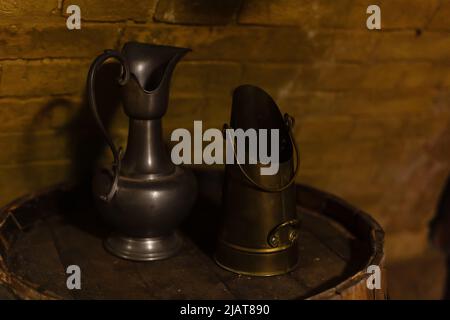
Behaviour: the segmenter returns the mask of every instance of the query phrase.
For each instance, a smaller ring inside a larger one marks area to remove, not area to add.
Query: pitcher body
[[[121,53],[108,50],[94,61],[89,72],[88,81],[89,102],[101,130],[113,153],[114,161],[112,170],[99,170],[93,180],[93,192],[96,204],[103,218],[113,230],[113,234],[104,241],[106,249],[117,256],[132,260],[157,260],[167,258],[175,254],[180,248],[182,241],[175,229],[188,214],[196,198],[196,183],[194,175],[188,170],[173,164],[162,138],[162,118],[167,110],[171,75],[176,64],[189,49],[129,42],[124,45]],[[118,59],[122,66],[121,91],[125,114],[129,117],[129,131],[126,151],[123,156],[121,150],[117,149],[99,118],[95,101],[95,90],[94,86],[95,72],[110,57]]]

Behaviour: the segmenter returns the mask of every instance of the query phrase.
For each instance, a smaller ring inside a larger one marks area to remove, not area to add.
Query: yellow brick
[[[175,70],[172,83],[171,95],[176,96],[206,97],[213,96],[220,96],[225,97],[229,95],[233,88],[239,85],[240,69],[239,64],[233,63],[207,62],[196,62],[189,61],[185,62],[181,62]]]
[[[380,0],[376,2],[369,0],[348,0],[340,1],[318,0],[307,0],[300,3],[295,0],[262,1],[254,0],[245,0],[242,7],[239,17],[239,22],[245,24],[293,26],[301,26],[305,28],[346,28],[366,30],[366,21],[368,17],[366,10],[369,5],[376,4],[380,6],[382,15],[382,29],[399,28],[423,28],[432,16],[439,4],[438,0],[423,1],[419,0]]]
[[[0,134],[0,165],[10,165],[23,164],[33,162],[43,162],[76,159],[81,163],[104,153],[110,154],[106,147],[106,143],[97,127],[85,128],[81,127],[86,123],[77,123],[78,126],[71,128],[65,128],[59,131],[50,131],[15,133],[5,134]],[[122,132],[120,128],[112,128],[112,135],[118,144],[126,146],[126,133]]]
[[[60,16],[61,8],[58,8],[58,1],[54,0],[43,0],[39,1],[29,0],[2,0],[0,3],[0,23],[16,23],[24,20],[45,22],[52,21],[60,21],[61,23],[65,23],[65,19]]]
[[[365,62],[371,59],[373,52],[377,49],[377,45],[381,37],[384,37],[388,33],[378,32],[369,32],[367,30],[349,31],[344,31],[340,30],[323,32],[319,33],[319,37],[328,37],[333,39],[331,43],[327,47],[327,51],[325,55],[325,58],[332,61],[359,62]]]
[[[298,139],[300,144],[304,141],[322,143],[329,143],[333,141],[346,140],[351,133],[354,125],[354,118],[346,116],[336,116],[322,117],[302,117],[296,122],[295,129],[295,135]]]
[[[421,88],[434,88],[440,84],[446,72],[445,68],[436,66],[435,64],[427,62],[403,62],[374,63],[362,68],[366,69],[364,77],[360,82],[355,84],[356,87],[365,88],[389,89],[404,88],[412,88],[416,89]]]
[[[330,175],[326,170],[320,169],[311,169],[307,167],[303,169],[302,163],[298,175],[296,178],[296,182],[312,186],[319,189],[326,191],[328,187]],[[308,161],[306,157],[300,161]]]
[[[428,236],[428,229],[424,227],[420,229],[416,230],[408,230],[397,232],[388,232],[386,235],[385,244],[385,248],[386,254],[389,258],[389,260],[394,261],[402,260],[417,256],[427,250],[429,245]]]
[[[62,23],[54,24],[43,23],[35,24],[25,24],[21,21],[13,24],[5,25],[0,25],[0,59],[5,58],[34,58],[57,57],[83,57],[91,59],[102,52],[104,49],[115,48],[122,27],[118,24],[95,24],[83,23],[81,30],[68,30],[64,20]]]
[[[68,5],[75,4],[80,7],[81,15],[82,20],[101,21],[120,21],[131,20],[139,22],[151,21],[151,18],[156,6],[156,0],[149,0],[145,1],[135,0],[129,0],[125,3],[121,0],[77,0],[76,2],[64,1],[63,15],[68,16],[66,12]]]
[[[0,135],[0,150],[3,150],[0,154],[0,165],[9,165],[37,161],[51,161],[64,159],[68,159],[71,154],[69,143],[70,138],[66,135],[54,132],[37,133],[7,134]]]
[[[305,1],[305,3],[301,5],[297,1],[293,0],[269,1],[244,0],[239,15],[239,23],[246,24],[271,25],[297,25],[301,24],[309,26],[314,22],[311,17],[317,15],[317,12],[312,12],[314,1]]]
[[[215,98],[207,99],[207,103],[206,107],[202,109],[201,118],[204,122],[204,127],[212,127],[221,129],[224,123],[229,123],[230,119],[231,111],[231,103],[232,101],[231,96],[224,98]]]
[[[49,59],[43,60],[16,60],[3,62],[3,69],[2,82],[0,88],[0,94],[3,96],[30,96],[51,95],[80,93],[84,90],[87,73],[90,62],[89,60]]]
[[[355,194],[359,189],[359,195],[365,195],[372,194],[373,197],[374,190],[371,186],[371,182],[376,173],[379,166],[377,163],[361,164],[355,163],[355,164],[342,167],[328,167],[323,168],[328,172],[330,176],[327,188],[333,193],[345,199],[349,199],[350,195]],[[366,203],[355,203],[355,205],[360,205],[360,209],[367,209],[365,207]],[[379,190],[374,191],[380,196],[382,192]]]
[[[167,114],[163,120],[163,124],[166,138],[169,139],[172,130],[179,128],[185,128],[191,131],[193,130],[194,121],[202,120],[203,129],[210,128],[222,128],[224,123],[228,123],[229,121],[231,110],[231,97],[226,98],[218,97],[195,97],[173,97],[169,103],[169,108]]]
[[[282,95],[277,100],[278,105],[283,111],[288,113],[297,118],[297,122],[301,121],[302,117],[311,115],[320,116],[327,116],[333,114],[337,114],[335,106],[336,93],[330,92],[306,92],[298,93],[290,91],[288,95]],[[338,114],[344,114],[343,112]]]
[[[250,84],[261,87],[261,88],[269,93],[277,101],[286,95],[290,94],[294,86],[296,79],[300,78],[312,78],[312,75],[307,73],[313,68],[306,67],[303,65],[285,63],[279,64],[269,63],[244,63],[242,67],[242,73],[239,81],[243,84]]]
[[[442,65],[436,65],[435,68],[436,69],[440,68],[439,69],[442,74],[442,75],[440,78],[440,80],[439,85],[444,88],[446,88],[450,87],[450,66],[446,64]],[[434,72],[436,72],[435,70]]]
[[[268,90],[276,97],[282,98],[291,95],[295,95],[313,90],[333,91],[354,88],[359,82],[364,70],[360,65],[350,64],[334,64],[328,63],[306,64],[244,64],[241,83],[249,83],[261,86],[263,89]]]
[[[3,133],[39,131],[46,130],[56,129],[60,130],[64,127],[69,125],[73,119],[80,110],[80,98],[76,96],[63,96],[58,98],[52,97],[42,97],[29,99],[11,98],[6,98],[0,99],[0,132]]]
[[[388,60],[396,60],[406,61],[410,60],[441,61],[447,61],[450,57],[450,44],[448,40],[448,34],[444,32],[424,32],[418,37],[414,31],[401,31],[397,32],[382,33],[379,42],[373,51],[372,58],[379,61]]]
[[[163,123],[164,129],[168,136],[170,136],[171,131],[179,127],[186,128],[190,130],[193,129],[193,121],[202,119],[202,111],[208,107],[208,99],[199,97],[193,98],[171,97],[167,113],[164,118]]]
[[[440,0],[429,0],[425,1],[419,0],[380,0],[376,1],[366,0],[354,0],[351,9],[351,14],[348,15],[346,23],[346,27],[357,27],[366,28],[366,19],[370,15],[366,14],[366,10],[369,5],[375,4],[379,6],[381,11],[382,30],[389,29],[400,29],[405,28],[420,29],[426,27],[433,14],[440,6]]]
[[[445,61],[449,59],[450,46],[448,39],[448,35],[444,32],[429,32],[425,31],[418,35],[415,30],[408,30],[403,30],[370,32],[366,30],[362,31],[339,30],[333,31],[323,31],[317,32],[316,38],[321,40],[326,48],[323,58],[333,61],[350,62],[356,62],[381,61],[392,62]]]
[[[374,90],[367,91],[340,93],[336,94],[334,102],[334,110],[339,113],[343,113],[359,115],[363,114],[368,115],[376,115],[380,116],[384,115],[401,114],[413,114],[419,111],[430,110],[433,104],[433,99],[436,93],[431,90],[425,90],[421,92],[406,90],[408,91],[397,90],[383,91]]]
[[[436,30],[448,30],[450,29],[450,25],[448,19],[450,15],[450,2],[447,0],[443,1],[441,1],[441,5],[440,5],[438,10],[436,10],[436,11],[430,22],[428,26],[429,29]]]
[[[67,161],[57,161],[55,162],[37,163],[12,166],[0,166],[0,207],[18,197],[28,193],[33,192],[60,182],[66,181],[70,178],[70,174],[73,167],[71,163]]]
[[[437,92],[433,89],[418,91],[407,89],[397,90],[361,90],[341,92],[304,92],[297,95],[294,91],[292,95],[280,98],[278,103],[282,110],[291,114],[296,117],[301,121],[302,117],[312,115],[326,117],[331,115],[336,116],[342,115],[347,116],[360,115],[378,118],[395,115],[402,117],[414,116],[418,113],[432,111],[436,102],[435,100],[438,96]]]
[[[352,89],[358,86],[364,74],[364,69],[361,65],[344,63],[332,64],[326,63],[315,65],[313,70],[315,70],[309,74],[315,74],[313,77],[309,76],[298,79],[294,90],[298,91],[311,89],[315,90],[336,91]]]
[[[309,61],[319,58],[325,54],[325,49],[332,39],[332,35],[327,33],[316,37],[314,34],[310,34],[300,28],[272,28],[233,26],[223,27],[183,26],[153,25],[151,26],[131,26],[126,28],[122,42],[133,40],[158,44],[167,44],[190,47],[194,50],[186,56],[186,60],[210,60],[233,61],[273,61],[277,62],[288,61]]]
[[[226,24],[232,22],[235,14],[240,5],[240,1],[238,0],[219,1],[199,0],[194,1],[186,0],[159,0],[155,16],[155,20],[171,23],[182,24],[197,24],[215,25]]]
[[[338,2],[334,1],[318,0],[307,0],[300,3],[295,0],[263,1],[253,0],[244,0],[239,17],[239,23],[248,24],[286,26],[301,26],[307,28],[316,28],[322,26],[343,26],[345,23],[345,19],[349,13],[353,2],[352,0],[346,0]],[[365,15],[363,11],[360,15]]]

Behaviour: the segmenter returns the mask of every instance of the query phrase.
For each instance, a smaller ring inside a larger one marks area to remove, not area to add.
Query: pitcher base
[[[146,238],[133,238],[113,235],[104,240],[104,247],[111,253],[121,258],[136,261],[150,261],[166,259],[176,254],[182,246],[182,240],[179,234],[175,233],[167,236]]]

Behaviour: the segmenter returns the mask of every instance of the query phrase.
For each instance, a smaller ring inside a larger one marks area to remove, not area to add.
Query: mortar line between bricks
[[[298,24],[280,24],[258,23],[240,23],[238,22],[236,26],[245,27],[245,28],[249,27],[262,28],[277,28],[296,29],[302,28],[302,30],[311,31],[355,31],[368,31],[364,24],[361,24],[361,27],[344,27],[332,26],[328,27],[322,26],[310,26]],[[389,27],[387,28],[385,27],[380,30],[375,32],[392,31],[414,31],[419,27],[405,27],[401,28],[395,27]]]
[[[62,56],[46,56],[30,58],[22,57],[10,57],[0,58],[0,62],[19,62],[26,61],[24,62],[33,61],[55,60],[68,61],[91,61],[94,59],[95,55],[91,57],[74,57],[66,56],[68,57]],[[184,64],[193,62],[196,63],[207,63],[230,64],[238,64],[240,60],[225,60],[203,59],[186,59],[180,62],[180,63]],[[99,49],[99,55],[101,52]]]
[[[33,135],[41,136],[56,135],[59,133],[57,128],[53,129],[46,129],[36,130],[32,130]],[[5,137],[22,136],[27,134],[31,131],[24,130],[22,131],[0,131],[0,138]]]
[[[66,18],[62,16],[56,16],[53,18],[61,18],[61,21],[52,20],[44,21],[39,20],[31,22],[24,22],[20,25],[23,30],[33,29],[40,28],[56,28],[61,29],[68,32],[72,32],[66,28]],[[107,26],[117,28],[122,27],[126,24],[119,22],[108,21],[100,22],[94,22],[84,21],[84,27],[82,23],[81,28],[86,27],[93,27],[100,26],[104,27]],[[7,28],[12,25],[17,24],[17,20],[6,20],[4,21],[0,21],[0,28]]]
[[[91,23],[100,25],[111,24],[121,24],[132,23],[132,25],[141,25],[150,24],[148,20],[141,20],[143,21],[126,18],[127,19],[107,20],[101,20],[89,19],[81,18],[81,23]],[[68,16],[63,15],[64,20]]]
[[[58,3],[58,8],[57,8],[59,11],[60,16],[63,16],[64,15],[63,10],[64,9],[66,0],[59,0],[57,1]]]
[[[0,101],[17,100],[23,101],[24,99],[29,100],[34,100],[58,97],[59,98],[65,98],[63,97],[72,98],[81,98],[81,95],[78,93],[62,93],[64,94],[46,95],[35,95],[37,96],[32,95],[28,96],[12,95],[4,95],[0,96]]]
[[[244,2],[244,0],[238,0],[238,3],[234,11],[230,20],[230,24],[234,25],[238,25],[239,23],[239,18]]]
[[[401,95],[411,96],[411,90],[422,89],[431,92],[435,91],[437,89],[445,89],[448,87],[438,87],[431,85],[429,86],[396,88],[387,88],[352,88],[329,89],[329,90],[324,89],[300,90],[296,90],[296,93],[288,96],[294,98],[301,96],[309,96],[326,94],[347,94],[356,92],[361,93],[399,93],[399,88]],[[78,99],[81,104],[82,95],[78,93],[61,93],[63,94],[47,95],[32,95],[28,96],[12,95],[6,95],[0,96],[0,101],[16,101],[33,100],[53,98],[70,98],[76,100]],[[205,99],[205,95],[197,94],[182,94],[179,93],[172,96],[171,99]],[[217,99],[224,98],[229,98],[230,94],[217,94],[215,95],[208,95],[207,97],[212,99],[217,98]],[[403,89],[407,92],[401,92]]]
[[[143,22],[135,22],[135,25],[146,26],[156,25],[165,26],[176,28],[178,26],[183,28],[190,27],[217,28],[244,29],[248,28],[273,29],[301,29],[302,31],[333,32],[351,33],[352,32],[369,32],[363,24],[359,27],[309,27],[302,25],[295,25],[297,24],[288,25],[245,23],[239,23],[209,24],[190,22],[186,22],[182,23],[178,22],[173,22],[154,19]],[[375,32],[414,32],[418,29],[422,29],[423,26],[408,27],[385,27],[381,30]],[[427,29],[426,32],[437,32],[450,33],[450,29]],[[103,24],[116,21],[107,21],[85,20],[88,22]],[[119,20],[115,23],[121,23],[129,21],[133,23],[133,20]]]
[[[428,31],[429,29],[428,28],[429,26],[432,22],[434,18],[441,8],[443,3],[442,4],[442,0],[440,0],[438,4],[433,12],[428,18],[423,27],[423,31],[424,30]]]
[[[166,26],[172,29],[194,27],[208,29],[214,28],[221,29],[242,29],[242,30],[251,28],[258,29],[298,29],[304,31],[329,32],[333,32],[345,34],[359,32],[373,32],[368,30],[362,26],[359,28],[333,27],[319,27],[305,28],[305,26],[299,25],[275,25],[253,24],[244,24],[240,23],[236,24],[212,24],[178,23],[174,23],[149,19],[149,20],[141,22],[130,19],[108,20],[109,21],[99,20],[81,19],[88,27],[93,26],[106,26],[110,25],[112,27],[137,26],[142,27],[146,26],[150,27],[161,26]],[[379,31],[375,31],[378,33],[389,32],[387,33],[402,32],[415,32],[420,26],[415,27],[393,28],[384,28]],[[61,27],[61,23],[57,23],[52,21],[53,22],[37,22],[23,25],[25,27],[29,26],[32,27],[38,26],[51,27]],[[425,33],[450,33],[450,29],[432,28],[434,29],[427,29]],[[12,23],[1,22],[0,27],[7,27]]]
[[[223,64],[249,64],[272,65],[293,65],[300,66],[323,65],[335,65],[344,64],[361,65],[361,66],[373,64],[394,63],[429,63],[446,65],[446,64],[450,65],[450,60],[446,58],[430,59],[413,58],[377,59],[368,60],[358,59],[343,59],[335,60],[332,62],[326,59],[314,60],[309,61],[301,60],[269,60],[265,61],[255,60],[245,60],[231,59],[215,60],[192,59],[186,58],[181,64],[193,63],[204,64],[210,63]],[[0,58],[0,62],[17,62],[50,61],[55,61],[68,62],[72,61],[85,62],[87,63],[93,60],[96,54],[88,57],[48,57],[48,56],[32,58]]]
[[[40,61],[51,60],[49,61],[57,60],[66,62],[67,61],[86,61],[86,62],[90,61],[95,57],[66,57],[56,56],[52,57],[48,56],[42,56],[44,57],[28,58],[24,57],[8,58],[9,57],[4,58],[0,58],[0,62],[21,62],[36,61]]]
[[[44,97],[51,98],[60,98],[69,96],[73,97],[75,96],[82,97],[81,93],[71,92],[73,93],[68,92],[66,93],[51,94],[43,95],[11,95],[0,94],[0,99],[17,99],[21,100],[25,99],[30,100],[38,98],[46,98]]]
[[[19,168],[25,166],[37,166],[58,165],[65,165],[73,163],[73,159],[59,159],[57,160],[49,160],[35,161],[25,162],[10,164],[0,164],[0,169],[4,169]]]
[[[36,136],[59,136],[61,130],[58,128],[52,128],[48,129],[36,130],[31,130],[32,134]],[[24,130],[22,131],[0,131],[0,138],[18,136],[22,136],[26,135],[30,133],[30,131]],[[116,127],[111,130],[111,135],[116,136],[120,136],[124,134],[128,133],[128,128],[126,128]]]
[[[121,49],[120,46],[122,42],[124,36],[127,29],[127,28],[126,24],[124,27],[119,29],[119,34],[118,34],[115,42],[114,47],[115,50],[120,52]]]

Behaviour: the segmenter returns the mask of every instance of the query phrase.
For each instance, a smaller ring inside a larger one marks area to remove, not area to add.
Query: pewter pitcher
[[[180,248],[182,241],[175,229],[188,214],[195,200],[197,189],[195,177],[190,171],[172,163],[162,137],[162,118],[166,112],[168,105],[170,78],[177,63],[190,49],[153,45],[134,42],[127,42],[121,52],[108,50],[96,58],[90,68],[87,81],[89,103],[99,127],[112,152],[114,159],[112,170],[100,170],[93,179],[93,192],[97,206],[104,219],[112,228],[114,233],[103,242],[107,250],[120,257],[132,260],[157,260],[167,258],[175,254]],[[122,73],[119,81],[124,110],[129,119],[129,129],[127,146],[124,155],[116,146],[107,132],[100,118],[97,110],[94,85],[96,72],[109,57],[118,60],[122,68]]]

